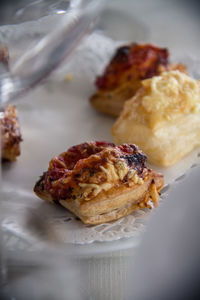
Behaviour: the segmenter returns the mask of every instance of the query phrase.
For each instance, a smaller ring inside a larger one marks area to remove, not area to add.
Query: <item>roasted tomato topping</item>
[[[150,44],[131,44],[119,48],[109,64],[106,68],[104,74],[96,79],[96,84],[97,88],[104,90],[111,90],[117,87],[123,83],[127,81],[136,80],[141,80],[145,79],[150,78],[161,73],[161,70],[167,70],[169,65],[168,60],[169,53],[166,48],[161,48],[154,46]]]
[[[75,197],[73,191],[77,185],[88,183],[96,185],[106,182],[106,175],[101,168],[106,166],[108,161],[113,164],[118,160],[123,159],[127,167],[135,169],[138,174],[141,174],[145,166],[146,161],[146,157],[134,144],[124,144],[117,147],[115,144],[102,141],[96,141],[92,142],[88,142],[71,147],[65,152],[55,157],[50,161],[48,170],[45,174],[45,189],[49,191],[53,195],[55,199],[64,199],[67,197],[71,198]]]

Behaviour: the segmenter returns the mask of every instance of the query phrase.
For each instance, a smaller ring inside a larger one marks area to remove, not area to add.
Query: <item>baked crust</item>
[[[20,143],[22,140],[21,136],[19,123],[17,117],[17,112],[15,107],[11,105],[7,105],[7,106],[4,111],[2,120],[0,121],[1,123],[1,135],[2,151],[1,156],[3,161],[4,160],[15,161],[16,157],[20,155]],[[6,72],[9,70],[9,54],[8,49],[6,45],[0,45],[0,64],[2,64]]]
[[[20,154],[20,143],[22,140],[20,130],[20,128],[17,116],[17,112],[15,107],[11,105],[8,105],[5,109],[4,113],[3,118],[1,121],[2,144],[2,159],[4,160],[15,161],[18,155],[19,156]]]
[[[179,70],[186,73],[186,67],[182,64],[170,64],[168,60],[169,54],[168,50],[165,48],[160,48],[150,44],[130,44],[118,48],[115,54],[106,68],[102,76],[99,76],[96,81],[97,92],[90,98],[90,102],[93,107],[99,111],[116,117],[119,115],[123,107],[125,101],[131,98],[141,86],[142,80],[159,75],[164,71],[175,70]]]
[[[0,63],[3,63],[4,66],[8,71],[9,67],[9,54],[7,46],[3,44],[0,44]]]
[[[159,192],[165,183],[161,174],[154,172],[146,167],[146,157],[135,145],[127,144],[116,146],[112,143],[100,142],[89,142],[75,146],[58,156],[53,158],[50,162],[48,171],[44,173],[34,187],[34,191],[38,197],[52,203],[58,203],[68,209],[81,219],[85,224],[98,224],[115,220],[129,214],[136,209],[140,207],[150,206],[150,203],[158,204]]]
[[[149,162],[163,166],[171,166],[200,144],[200,82],[191,78],[182,72],[177,71],[163,72],[160,76],[142,81],[142,86],[135,96],[126,103],[120,116],[117,120],[112,129],[112,134],[116,143],[136,143],[148,156]]]

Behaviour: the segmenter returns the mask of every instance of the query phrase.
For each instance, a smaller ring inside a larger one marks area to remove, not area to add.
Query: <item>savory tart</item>
[[[164,71],[174,70],[176,69],[186,73],[186,67],[182,64],[169,64],[169,51],[165,48],[160,48],[150,44],[130,44],[118,48],[115,54],[106,68],[102,76],[99,76],[96,81],[97,92],[90,98],[91,105],[99,111],[117,117],[123,108],[124,102],[134,96],[137,91],[141,86],[142,80],[159,75]]]
[[[3,44],[0,44],[0,64],[1,62],[8,71],[9,68],[9,54],[7,46]]]
[[[159,193],[165,183],[162,175],[151,170],[146,167],[146,155],[133,144],[125,144],[118,146],[112,143],[102,142],[97,141],[95,142],[88,142],[72,147],[58,156],[55,157],[50,161],[48,171],[44,173],[34,187],[34,191],[38,197],[52,203],[58,203],[71,211],[86,224],[98,224],[115,220],[127,215],[138,208],[151,206],[151,204],[158,205]]]
[[[14,106],[10,105],[8,105],[5,109],[3,115],[3,117],[1,121],[1,125],[2,143],[2,159],[4,160],[15,161],[18,155],[19,156],[20,154],[20,143],[22,140],[20,130],[20,128],[17,116],[17,112]]]
[[[1,125],[1,135],[2,151],[1,156],[3,160],[15,161],[16,157],[20,155],[20,143],[22,140],[20,130],[20,128],[17,116],[17,112],[15,107],[11,105],[8,105],[4,110],[1,121],[0,119]],[[8,49],[6,45],[0,45],[0,64],[2,68],[3,66],[3,71],[8,71],[9,69],[9,54]]]
[[[200,145],[200,81],[196,80],[181,72],[177,71],[163,72],[160,76],[144,80],[140,89],[134,97],[125,103],[124,109],[114,125],[112,129],[112,134],[116,143],[136,143],[148,156],[149,162],[163,166],[168,166],[172,165],[178,161],[197,146]]]

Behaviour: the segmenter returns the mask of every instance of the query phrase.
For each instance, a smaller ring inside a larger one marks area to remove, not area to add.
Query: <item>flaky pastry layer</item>
[[[140,146],[143,151],[148,154],[148,158],[151,163],[163,166],[171,166],[200,144],[200,85],[199,81],[193,79],[185,74],[177,71],[166,72],[159,76],[143,81],[142,87],[132,99],[127,101],[121,114],[112,129],[112,134],[116,143],[121,143],[126,142],[131,143],[135,143]]]

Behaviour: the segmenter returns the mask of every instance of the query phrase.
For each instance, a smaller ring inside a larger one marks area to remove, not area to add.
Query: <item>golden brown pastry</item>
[[[112,134],[116,143],[136,143],[148,156],[148,158],[151,163],[163,166],[171,166],[200,144],[200,81],[191,78],[187,75],[178,71],[163,72],[160,76],[144,80],[141,88],[133,98],[127,101],[121,114],[112,128]]]
[[[151,170],[146,167],[146,156],[134,144],[125,144],[118,146],[112,143],[102,142],[88,142],[72,147],[65,152],[55,157],[50,161],[48,171],[44,173],[34,187],[34,191],[39,197],[52,203],[58,203],[68,209],[81,219],[85,224],[98,224],[115,220],[127,215],[133,211],[140,207],[149,207],[151,203],[158,204],[159,196],[159,192],[163,186],[164,182],[162,175]]]
[[[0,63],[3,63],[4,66],[7,70],[9,67],[9,54],[7,46],[3,44],[0,44]]]
[[[15,107],[11,105],[8,105],[4,110],[3,117],[1,121],[1,135],[2,151],[1,155],[3,160],[15,161],[16,157],[20,155],[20,143],[22,140],[21,136],[19,123],[17,117],[17,112]],[[9,71],[9,54],[8,49],[6,45],[0,45],[0,63],[3,67],[5,71]]]
[[[20,143],[22,140],[21,136],[19,123],[17,117],[17,112],[14,106],[10,105],[8,105],[5,109],[3,118],[1,122],[2,143],[2,159],[4,160],[15,161],[18,155],[19,156],[20,154]]]
[[[97,92],[91,97],[90,101],[92,106],[99,111],[117,117],[123,108],[124,102],[134,96],[137,91],[141,86],[142,80],[161,74],[162,72],[176,69],[186,73],[186,67],[182,64],[170,64],[168,59],[169,53],[166,48],[160,48],[150,44],[131,44],[120,47],[106,68],[102,76],[99,76],[96,81]]]

